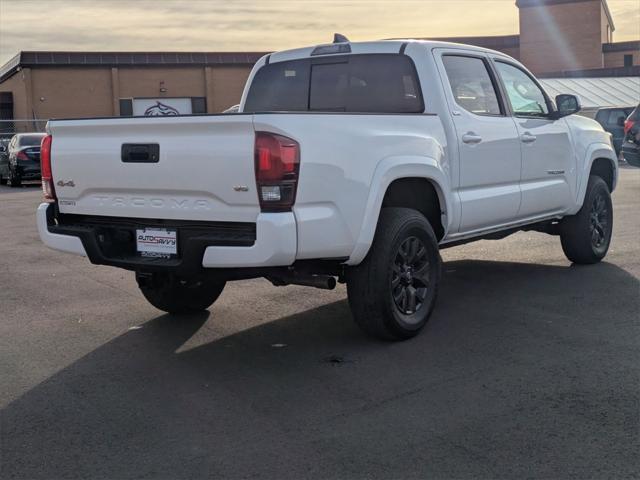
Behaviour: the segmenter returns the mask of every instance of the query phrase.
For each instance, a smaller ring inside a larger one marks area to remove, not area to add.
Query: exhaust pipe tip
[[[335,278],[333,277],[328,277],[327,281],[326,286],[328,290],[333,290],[336,286],[337,283]]]
[[[327,290],[333,290],[336,286],[337,283],[335,277],[328,275],[312,275],[291,273],[279,276],[275,278],[267,278],[276,286],[294,285],[307,286]]]

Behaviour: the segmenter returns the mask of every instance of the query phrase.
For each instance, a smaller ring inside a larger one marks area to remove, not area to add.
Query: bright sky
[[[343,33],[353,41],[397,37],[422,37],[514,34],[518,32],[518,13],[514,0],[93,0],[0,0],[0,66],[20,50],[41,50],[210,51],[268,51],[329,42],[334,32]],[[614,41],[640,40],[640,0],[607,0],[616,26]]]

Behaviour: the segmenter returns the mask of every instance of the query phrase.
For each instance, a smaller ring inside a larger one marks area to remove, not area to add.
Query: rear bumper
[[[98,239],[101,227],[90,225],[56,225],[54,218],[54,205],[43,203],[38,207],[37,214],[38,230],[43,243],[54,249],[89,257],[92,263],[119,267],[131,270],[172,270],[182,274],[194,273],[203,268],[233,268],[287,266],[295,261],[297,246],[297,239],[295,218],[292,212],[278,213],[259,213],[256,223],[255,241],[249,246],[225,245],[210,245],[220,242],[205,236],[196,236],[189,238],[183,248],[180,258],[168,260],[141,258],[128,254],[111,254],[101,245]]]
[[[281,266],[291,265],[295,260],[297,248],[297,237],[295,217],[291,211],[281,213],[262,213],[258,215],[256,226],[256,241],[251,247],[225,246],[211,246],[206,248],[202,260],[202,266],[206,268],[260,267]]]
[[[37,226],[40,238],[45,245],[53,249],[84,256],[88,256],[81,240],[77,236],[64,235],[50,232],[48,228],[49,223],[53,223],[53,205],[46,203],[41,203],[37,210]]]

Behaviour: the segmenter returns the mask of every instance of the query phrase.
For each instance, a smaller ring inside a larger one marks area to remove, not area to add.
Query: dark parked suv
[[[14,135],[8,146],[7,161],[0,164],[0,183],[5,184],[7,181],[13,187],[17,187],[21,185],[23,180],[39,180],[41,175],[40,166],[40,146],[42,139],[47,134],[41,133],[27,133]]]
[[[619,157],[624,137],[624,122],[633,110],[633,106],[627,107],[609,107],[599,109],[594,119],[600,123],[604,130],[612,134],[612,139],[615,151]]]
[[[640,103],[633,111],[626,120],[624,126],[624,130],[625,134],[622,146],[622,155],[628,164],[638,167],[640,167]]]

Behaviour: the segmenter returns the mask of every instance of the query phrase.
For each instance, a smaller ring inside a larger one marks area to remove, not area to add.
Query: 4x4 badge
[[[64,187],[75,187],[75,184],[73,180],[70,180],[66,182],[62,181],[64,180],[59,180],[56,184],[57,186]]]

